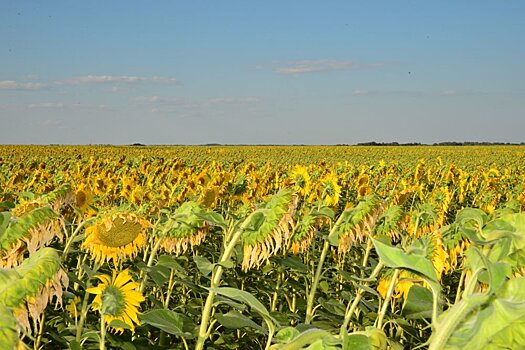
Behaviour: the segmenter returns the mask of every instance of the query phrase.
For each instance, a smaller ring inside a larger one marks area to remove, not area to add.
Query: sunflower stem
[[[323,265],[327,255],[330,245],[328,241],[325,241],[323,247],[314,278],[311,288],[308,295],[306,313],[305,324],[310,324],[313,318],[314,309],[313,304],[314,304],[315,294],[319,283],[323,268]]]
[[[81,341],[81,335],[82,337],[84,323],[87,315],[88,303],[88,299],[89,297],[87,292],[86,292],[83,299],[79,322],[78,323],[76,331],[76,341],[79,342]]]
[[[364,292],[363,288],[358,288],[356,292],[356,296],[352,303],[347,309],[345,316],[344,322],[340,329],[340,334],[341,332],[342,337],[346,337],[347,335],[348,328],[350,321],[358,306]],[[378,275],[384,265],[382,261],[380,260],[369,277],[369,279],[375,279]]]
[[[92,218],[85,220],[80,223],[70,237],[66,243],[62,256],[62,260],[65,261],[73,242],[75,238],[79,233],[86,223],[90,222],[94,219]]]
[[[159,238],[156,243],[152,249],[152,250],[147,263],[147,267],[151,267],[153,264],[157,252],[160,247],[162,240],[163,239]],[[139,288],[141,295],[144,291],[145,287],[148,277],[148,274],[144,272],[143,271],[142,282],[141,280],[140,290]]]
[[[219,264],[215,265],[212,275],[210,286],[211,289],[218,287],[221,281],[223,270],[221,263],[225,263],[229,261],[236,245],[242,236],[243,230],[239,228],[233,235],[229,241],[220,259]],[[197,342],[194,350],[200,350],[204,349],[205,341],[209,334],[208,325],[210,322],[210,317],[216,293],[210,290],[205,302],[202,313]]]
[[[383,325],[383,320],[389,305],[391,297],[392,297],[396,284],[398,278],[401,270],[399,269],[395,269],[394,273],[391,280],[385,299],[380,311],[376,323],[377,321],[377,327],[375,328],[381,329]]]
[[[45,321],[45,312],[43,312],[41,316],[39,328],[34,347],[35,350],[39,349],[42,337],[43,330]]]
[[[322,274],[323,269],[323,265],[329,250],[330,244],[328,240],[325,240],[321,254],[311,287],[308,294],[307,301],[305,324],[310,324],[313,318],[314,310],[314,303],[316,291]],[[337,230],[343,220],[344,216],[341,214],[336,222],[333,226],[330,231],[329,236]]]
[[[105,350],[105,341],[106,329],[105,318],[103,314],[101,316],[101,327],[100,346],[100,350]]]

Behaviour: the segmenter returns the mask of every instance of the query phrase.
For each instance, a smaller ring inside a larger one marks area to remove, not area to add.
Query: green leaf
[[[402,312],[402,316],[409,319],[431,318],[432,313],[433,301],[433,296],[431,291],[426,288],[416,285],[412,285],[409,291],[407,299],[403,306]]]
[[[372,349],[371,345],[371,341],[369,337],[363,334],[349,334],[347,338],[346,345],[345,349],[360,350],[370,350]]]
[[[207,211],[207,212],[196,213],[197,216],[203,220],[213,225],[221,227],[223,230],[227,230],[229,226],[222,215],[216,212],[211,211]]]
[[[186,331],[189,327],[193,326],[187,324],[191,321],[187,317],[171,310],[161,309],[155,309],[140,315],[140,321],[145,324],[148,324],[152,326],[160,329],[170,334],[177,336],[181,336],[185,338],[191,338],[191,334]]]
[[[264,317],[272,318],[269,313],[265,306],[254,297],[251,293],[241,290],[235,288],[227,287],[222,287],[220,288],[207,288],[213,292],[225,296],[238,302],[244,303]]]
[[[10,209],[15,208],[15,203],[11,201],[2,201],[4,202],[0,202],[0,209]]]
[[[234,267],[234,265],[233,261],[229,260],[225,261],[216,263],[218,264],[216,265],[219,265],[227,269],[230,269]]]
[[[418,254],[408,253],[399,248],[386,245],[378,240],[372,239],[377,252],[385,265],[392,268],[401,268],[410,270],[424,276],[437,283],[437,274],[430,260],[423,256]]]
[[[9,223],[10,219],[11,216],[9,212],[0,212],[0,235],[1,237],[3,233],[7,227]]]
[[[49,206],[35,209],[28,213],[23,215],[16,221],[8,226],[4,231],[0,231],[0,251],[8,251],[14,243],[26,237],[30,236],[30,230],[48,222],[56,217],[57,215]]]
[[[291,350],[308,349],[308,345],[315,346],[311,349],[319,348],[324,350],[323,343],[323,339],[332,339],[336,338],[329,333],[329,332],[315,328],[310,328],[294,337],[291,341],[286,344],[281,345],[276,349],[283,350]]]
[[[148,269],[148,274],[157,285],[157,286],[161,286],[163,285],[169,280],[170,276],[170,269],[164,266],[160,265],[156,265],[149,268]]]
[[[277,343],[282,344],[289,343],[293,338],[297,337],[300,333],[296,328],[289,326],[283,328],[277,332],[273,339],[274,342]]]
[[[176,262],[174,257],[170,255],[162,255],[158,257],[156,265],[162,266],[166,267],[170,269],[174,269],[182,272],[186,270],[177,262]]]
[[[438,327],[430,339],[430,349],[498,349],[502,348],[509,349],[519,349],[525,342],[525,277],[519,277],[507,281],[494,295],[475,294],[463,299],[448,310],[440,318]]]
[[[12,311],[6,307],[0,304],[0,349],[16,349],[19,342],[19,337],[17,327],[17,322],[15,318],[12,314]]]
[[[367,330],[363,331],[354,332],[349,334],[345,337],[346,344],[347,345],[343,347],[346,349],[371,350],[387,350],[387,338],[384,332],[380,329],[373,327],[368,327]]]
[[[335,218],[335,214],[334,210],[328,207],[324,207],[318,210],[313,210],[311,213],[312,216],[320,216],[327,217],[333,220]]]
[[[212,270],[213,270],[214,264],[209,261],[206,257],[200,256],[194,256],[193,259],[198,269],[202,275],[202,276],[207,277],[211,274]]]
[[[242,314],[235,310],[232,310],[225,314],[216,314],[216,318],[219,323],[223,326],[227,328],[233,329],[237,329],[246,327],[255,329],[263,334],[267,334],[266,330],[246,316]]]
[[[116,320],[116,319],[110,322],[109,326],[116,328],[131,329],[131,327],[126,323],[120,320]]]
[[[304,264],[300,258],[293,256],[289,256],[291,257],[280,258],[276,258],[275,261],[281,265],[283,266],[299,272],[302,273],[307,273],[308,271],[308,266]]]
[[[77,341],[73,339],[69,343],[69,349],[72,350],[82,350],[82,348],[81,344]]]

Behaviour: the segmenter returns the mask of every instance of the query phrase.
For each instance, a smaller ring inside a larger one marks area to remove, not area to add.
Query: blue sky
[[[201,144],[205,143],[250,144],[352,144],[369,141],[386,142],[498,141],[505,142],[525,142],[525,2],[521,0],[465,1],[149,1],[0,1],[0,144],[127,144],[137,142],[152,144]]]

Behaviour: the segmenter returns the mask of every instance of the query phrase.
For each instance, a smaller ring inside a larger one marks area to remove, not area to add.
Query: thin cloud
[[[458,95],[458,91],[451,89],[447,89],[449,90],[445,90],[440,93],[441,96],[454,96]]]
[[[56,129],[66,129],[68,128],[63,120],[59,119],[48,119],[46,120],[35,123],[37,124],[34,124],[40,127]]]
[[[12,80],[4,80],[0,81],[0,89],[3,90],[38,90],[42,89],[46,87],[46,84],[41,83],[37,82],[20,82]]]
[[[367,68],[379,68],[384,66],[387,62],[381,62],[369,64],[362,64],[356,61],[342,60],[297,60],[299,61],[279,62],[275,63],[282,66],[274,68],[275,73],[287,75],[292,75],[316,72],[352,70]]]
[[[377,92],[364,89],[355,89],[352,93],[353,96],[367,96],[371,95],[376,94],[376,93]]]
[[[36,103],[28,104],[27,107],[29,109],[36,109],[40,108],[53,109],[60,109],[65,107],[66,106],[62,103],[48,102],[44,102],[46,103]]]
[[[216,97],[218,98],[213,98],[208,101],[209,104],[218,105],[235,104],[239,104],[252,103],[259,102],[259,99],[255,97]]]
[[[64,80],[60,80],[55,82],[56,84],[61,85],[85,85],[114,83],[125,84],[129,84],[145,82],[147,83],[164,84],[174,84],[178,83],[177,79],[170,77],[153,76],[149,77],[133,76],[125,76],[103,75],[87,75],[85,76],[79,76]]]

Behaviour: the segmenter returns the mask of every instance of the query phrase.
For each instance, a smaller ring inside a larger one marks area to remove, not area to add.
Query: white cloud
[[[66,129],[67,127],[62,119],[48,119],[40,122],[38,122],[35,124],[41,127],[56,129]]]
[[[373,93],[369,90],[363,89],[355,89],[352,93],[352,95],[357,96],[367,96]]]
[[[46,102],[42,103],[35,103],[29,104],[28,103],[27,108],[31,109],[42,108],[56,108],[61,109],[59,108],[64,108],[65,105],[62,103],[49,102]]]
[[[37,82],[20,82],[12,80],[3,80],[1,81],[0,82],[0,89],[7,90],[38,90],[46,87],[46,84],[41,83]]]
[[[88,85],[92,84],[117,83],[129,84],[142,82],[164,84],[174,84],[178,82],[175,78],[170,77],[150,76],[152,77],[129,76],[100,75],[99,75],[88,75],[84,76],[79,76],[64,80],[56,81],[57,84],[62,85]]]
[[[368,64],[362,64],[356,61],[342,60],[296,60],[298,61],[278,62],[274,62],[279,67],[274,68],[274,72],[281,74],[290,75],[307,73],[328,71],[347,70],[352,70],[366,68],[380,68],[387,64],[386,62],[380,62]]]
[[[218,98],[213,98],[209,100],[208,101],[209,104],[219,105],[232,104],[237,104],[254,103],[259,101],[259,99],[255,97],[216,97]]]
[[[458,94],[459,93],[455,90],[451,89],[447,89],[447,90],[442,91],[440,95],[443,96],[454,96]]]

